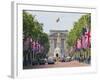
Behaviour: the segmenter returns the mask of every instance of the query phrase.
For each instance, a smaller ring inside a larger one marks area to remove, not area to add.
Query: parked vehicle
[[[44,59],[47,64],[47,58]]]
[[[49,65],[50,64],[54,64],[55,62],[53,57],[49,57],[47,61]]]
[[[61,57],[60,60],[60,62],[65,62],[66,58],[65,60],[65,57]]]
[[[39,59],[39,63],[40,65],[44,65],[46,63],[45,59]]]
[[[69,56],[68,55],[65,59],[66,62],[70,62],[71,61],[71,57]]]
[[[75,57],[71,57],[72,62],[74,59],[75,61]]]
[[[37,59],[33,59],[32,64],[33,65],[38,65],[38,60]]]
[[[53,57],[53,59],[56,63],[56,57]]]

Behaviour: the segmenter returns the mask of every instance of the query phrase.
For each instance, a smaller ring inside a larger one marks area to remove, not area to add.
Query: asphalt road
[[[55,62],[55,64],[47,64],[47,63],[44,65],[37,65],[29,67],[25,67],[24,69],[32,69],[45,68],[51,68],[64,67],[80,67],[89,66],[89,64],[81,63],[77,61],[71,61],[69,62]]]

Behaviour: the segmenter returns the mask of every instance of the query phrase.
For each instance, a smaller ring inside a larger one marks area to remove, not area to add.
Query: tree
[[[32,15],[25,11],[23,11],[23,35],[24,39],[29,38],[27,37],[32,38],[33,41],[37,41],[42,45],[44,49],[42,53],[41,51],[39,55],[40,57],[38,58],[45,58],[45,57],[49,50],[49,42],[48,35],[47,34],[43,32],[43,24],[38,22],[35,17],[35,16]],[[31,52],[30,51],[30,56],[33,56],[31,54],[33,53]],[[25,55],[24,52],[23,55]]]
[[[73,24],[73,29],[71,29],[71,30],[68,34],[68,36],[66,40],[66,42],[68,43],[68,47],[70,51],[71,47],[76,48],[75,46],[77,39],[81,38],[81,37],[83,34],[83,29],[86,29],[83,27],[87,27],[90,31],[91,29],[91,14],[87,14],[82,16],[81,17],[78,21]],[[86,61],[89,63],[90,63],[91,56],[91,52],[90,48],[86,48],[88,49],[82,49],[79,51],[75,51],[74,49],[73,53],[75,53],[71,55],[77,59],[78,58],[80,62],[80,60],[83,61],[87,62]]]
[[[35,18],[35,16],[33,16],[30,14],[24,11],[23,12],[23,33],[24,37],[28,37],[31,36],[33,38],[37,38],[37,35],[38,33],[43,31],[43,27],[42,29],[43,24],[38,22]]]
[[[81,36],[83,27],[86,26],[89,28],[91,28],[91,14],[85,14],[87,15],[83,15],[78,21],[73,24],[73,28],[69,33],[67,39],[67,41],[66,41],[70,47],[75,45],[75,43],[78,37],[79,38]]]
[[[40,41],[39,39],[40,42],[44,47],[45,48],[44,53],[48,53],[50,45],[49,44],[49,39],[47,34],[46,33],[42,33],[42,35],[41,33],[39,37]]]

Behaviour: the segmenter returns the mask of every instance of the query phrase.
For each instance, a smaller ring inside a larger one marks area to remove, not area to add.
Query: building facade
[[[67,30],[50,30],[49,39],[50,43],[50,47],[49,51],[48,56],[51,56],[56,57],[57,54],[58,56],[61,57],[67,56],[67,45],[66,41],[68,32]]]

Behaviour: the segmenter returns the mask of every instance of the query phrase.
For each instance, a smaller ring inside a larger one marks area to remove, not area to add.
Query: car
[[[65,57],[61,57],[60,60],[60,62],[65,62]]]
[[[75,61],[75,57],[71,57],[72,62],[74,59]]]
[[[33,65],[38,65],[38,60],[37,59],[33,59],[32,64]]]
[[[44,65],[46,63],[45,59],[39,59],[39,63],[40,65]]]
[[[65,59],[66,62],[70,62],[71,61],[71,57],[69,56],[68,55]]]
[[[47,58],[44,59],[47,64]]]
[[[56,57],[53,57],[54,62],[56,62]]]
[[[55,62],[53,57],[48,57],[47,63],[50,64],[54,64]]]

